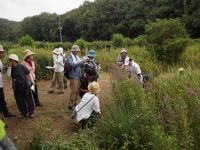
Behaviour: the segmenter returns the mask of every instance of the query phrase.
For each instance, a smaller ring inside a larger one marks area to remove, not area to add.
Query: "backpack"
[[[69,73],[70,71],[67,60],[67,57],[65,57],[64,60],[64,75],[68,80],[69,78]]]

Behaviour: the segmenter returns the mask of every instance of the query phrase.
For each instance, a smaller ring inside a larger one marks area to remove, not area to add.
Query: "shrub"
[[[25,36],[24,36],[19,40],[19,44],[21,47],[26,46],[30,46],[30,47],[34,46],[34,41],[31,36],[27,35]]]
[[[170,62],[177,61],[177,59],[180,55],[184,48],[184,46],[182,47],[183,42],[180,42],[184,40],[178,40],[179,39],[187,38],[188,36],[186,30],[184,26],[179,20],[173,19],[168,19],[170,20],[165,19],[161,20],[159,19],[154,22],[150,22],[145,26],[145,30],[146,38],[158,60],[167,61],[168,63]],[[174,52],[175,49],[171,46],[176,43],[176,47],[179,47],[179,50]],[[170,53],[176,54],[176,59],[172,58],[172,60],[170,59],[171,57]],[[176,42],[173,41],[177,40]]]
[[[73,44],[69,42],[62,42],[64,43],[58,42],[54,42],[56,43],[52,43],[50,44],[52,49],[56,48],[61,47],[65,50],[68,51],[66,50],[70,50]],[[51,46],[51,44],[52,44],[52,45]]]
[[[97,50],[108,49],[106,48],[110,49],[112,45],[112,42],[110,41],[94,41],[92,42],[91,43],[90,48],[93,49]]]
[[[74,150],[74,149],[79,150],[98,150],[97,139],[96,139],[97,137],[94,131],[87,130],[83,131],[79,131],[79,133],[73,135],[69,138],[65,138],[60,134],[58,133],[50,136],[50,132],[51,130],[46,124],[42,125],[34,135],[33,140],[30,144],[29,149],[32,150]]]
[[[82,39],[78,39],[75,43],[75,44],[79,45],[80,49],[85,49],[89,47],[90,45],[90,43]]]
[[[128,38],[124,38],[123,43],[124,46],[132,46],[133,45],[132,40],[133,39]]]
[[[143,35],[139,36],[138,37],[133,39],[132,41],[132,45],[142,46],[146,46],[147,44],[146,37]]]
[[[146,101],[146,97],[144,91],[140,87],[133,85],[133,83],[128,80],[118,80],[113,87],[113,102],[112,107],[109,107],[109,111],[100,123],[99,128],[100,134],[102,134],[102,144],[103,148],[108,149],[167,149],[174,149],[178,147],[175,143],[175,137],[166,135],[164,133],[161,126],[157,124],[156,120],[153,117],[149,109]]]
[[[124,36],[122,34],[116,33],[117,34],[113,34],[112,40],[113,46],[117,47],[121,47],[125,44],[123,43],[124,41]]]
[[[41,48],[45,49],[49,48],[49,46],[47,42],[35,42],[35,48],[37,49],[41,49]]]

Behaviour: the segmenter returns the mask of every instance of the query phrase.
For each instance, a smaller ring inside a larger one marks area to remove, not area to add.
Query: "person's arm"
[[[94,105],[93,106],[93,110],[97,113],[101,114],[100,107],[100,105],[98,97],[95,97]]]
[[[11,69],[12,69],[10,65],[7,70],[6,75],[9,77],[11,77]]]
[[[120,56],[119,55],[117,59],[117,63],[119,66],[123,65],[123,63]]]
[[[83,65],[85,61],[83,60],[78,61],[80,62],[74,63],[72,57],[70,55],[67,60],[67,62],[70,68],[71,67],[72,68],[81,67],[82,63]]]

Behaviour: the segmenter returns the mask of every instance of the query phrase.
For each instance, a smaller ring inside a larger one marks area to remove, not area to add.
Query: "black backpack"
[[[68,80],[69,78],[69,73],[70,71],[67,60],[67,57],[65,57],[64,62],[64,75]]]

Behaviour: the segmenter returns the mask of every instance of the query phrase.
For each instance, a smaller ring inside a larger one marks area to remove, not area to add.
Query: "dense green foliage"
[[[63,15],[59,16],[55,14],[43,13],[39,15],[31,17],[26,18],[21,22],[19,23],[19,27],[17,27],[16,22],[10,22],[6,20],[0,20],[0,29],[1,33],[0,40],[16,40],[16,31],[18,37],[29,34],[34,40],[39,41],[59,41],[58,23],[60,18],[63,29],[62,32],[64,41],[74,41],[80,38],[82,38],[88,41],[101,40],[111,40],[113,33],[120,33],[126,37],[132,38],[143,34],[145,30],[145,26],[149,20],[154,22],[156,19],[173,18],[179,18],[185,24],[188,31],[192,38],[196,38],[200,37],[200,5],[199,0],[95,0],[95,2],[86,2],[81,6],[77,9],[75,9]]]

